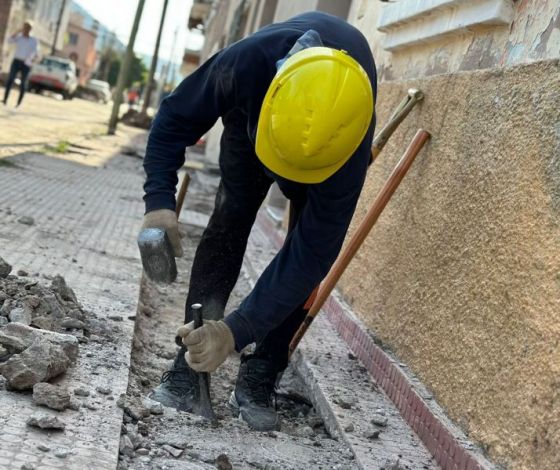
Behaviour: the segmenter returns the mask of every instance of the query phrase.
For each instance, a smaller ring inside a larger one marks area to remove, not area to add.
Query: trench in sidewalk
[[[328,434],[321,419],[310,404],[310,394],[291,366],[284,374],[280,389],[296,399],[290,399],[281,394],[277,404],[283,425],[279,432],[260,433],[250,430],[246,424],[233,415],[227,404],[229,396],[234,387],[240,357],[235,353],[211,377],[211,390],[214,409],[219,419],[215,428],[203,419],[193,415],[165,408],[164,415],[152,415],[137,422],[125,413],[122,440],[126,434],[137,451],[119,455],[119,468],[186,468],[173,466],[188,462],[195,468],[215,468],[215,459],[225,452],[234,468],[291,469],[326,468],[355,468],[354,456],[348,447]],[[142,280],[135,328],[127,394],[138,399],[146,396],[159,382],[162,372],[168,369],[177,353],[174,337],[176,329],[182,322],[190,268],[203,228],[182,224],[184,257],[178,260],[179,279],[170,286],[156,285],[146,279]],[[185,203],[185,209],[209,214],[212,210],[218,177],[198,171],[193,177]],[[234,309],[250,291],[252,284],[251,276],[243,269],[226,308],[226,313]],[[166,444],[183,451],[178,458],[172,457],[164,447]]]

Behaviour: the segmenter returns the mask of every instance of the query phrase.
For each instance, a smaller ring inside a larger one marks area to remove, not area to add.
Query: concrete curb
[[[497,468],[486,459],[480,450],[469,441],[465,434],[446,417],[444,411],[432,398],[420,381],[402,367],[394,358],[375,343],[372,335],[361,321],[354,316],[344,302],[335,295],[331,295],[323,307],[322,311],[381,388],[394,403],[405,420],[418,436],[443,470],[488,470]],[[264,211],[260,211],[256,223],[277,249],[284,242],[282,233]]]
[[[357,468],[364,470],[395,469],[411,469],[434,470],[440,468],[434,461],[428,450],[408,425],[395,406],[364,369],[355,356],[351,355],[348,346],[325,316],[316,321],[303,340],[292,358],[292,362],[309,391],[314,405],[323,419],[330,434],[342,438],[354,454]]]

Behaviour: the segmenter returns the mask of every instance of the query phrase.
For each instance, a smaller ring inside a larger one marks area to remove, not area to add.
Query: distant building
[[[78,14],[82,17],[82,27],[88,30],[95,31],[97,32],[96,44],[95,45],[97,51],[100,52],[110,48],[118,52],[125,52],[126,46],[118,37],[115,32],[111,30],[101,23],[95,18],[85,9],[74,1],[71,1],[70,12]]]
[[[185,49],[182,62],[180,69],[180,72],[183,77],[185,77],[189,75],[199,66],[200,62],[200,51]]]
[[[80,85],[85,85],[92,76],[96,69],[98,58],[96,47],[97,33],[96,29],[91,30],[84,27],[84,17],[75,12],[72,12],[69,20],[66,37],[66,41],[63,51],[63,55],[73,60],[76,64],[78,72],[78,77]],[[92,23],[94,29],[100,23]]]
[[[26,20],[34,21],[34,27],[32,33],[39,41],[41,55],[50,55],[55,37],[57,22],[61,18],[59,31],[55,46],[55,51],[61,51],[63,47],[64,37],[68,22],[70,9],[69,2],[66,3],[60,17],[63,0],[43,0],[39,1],[19,0],[1,0],[0,5],[0,75],[6,74],[10,66],[14,50],[8,43],[8,38],[23,25]]]

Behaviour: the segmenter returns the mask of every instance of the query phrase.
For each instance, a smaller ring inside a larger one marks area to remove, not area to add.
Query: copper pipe
[[[396,190],[412,164],[415,158],[430,137],[427,131],[419,129],[404,154],[379,192],[368,212],[352,236],[348,244],[332,266],[329,272],[320,286],[312,305],[304,321],[294,336],[290,344],[289,352],[290,356],[296,348],[305,333],[329,296],[347,267],[364,241],[392,196]]]

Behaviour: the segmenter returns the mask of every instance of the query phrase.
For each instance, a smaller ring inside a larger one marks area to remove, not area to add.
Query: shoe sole
[[[241,420],[245,422],[250,428],[256,431],[262,432],[266,432],[271,431],[280,430],[280,421],[281,420],[277,419],[273,426],[263,428],[259,428],[251,424],[249,420],[246,419],[235,397],[235,392],[233,391],[230,396],[229,401],[228,399],[228,404],[233,413]]]

